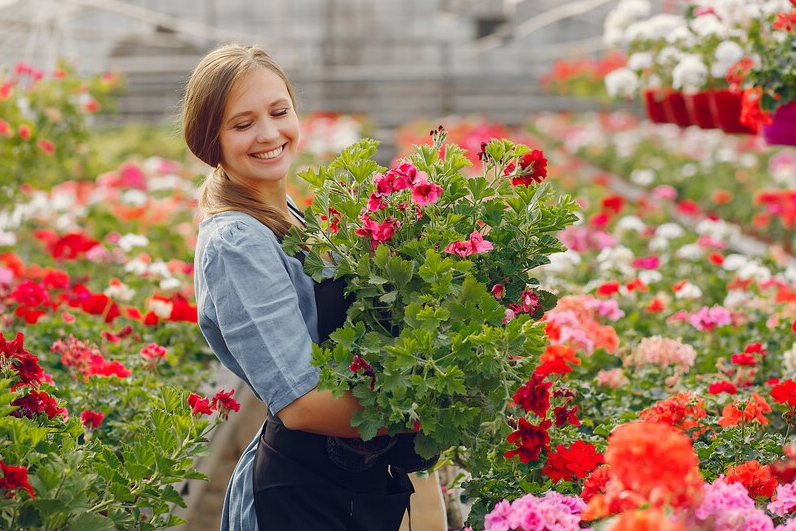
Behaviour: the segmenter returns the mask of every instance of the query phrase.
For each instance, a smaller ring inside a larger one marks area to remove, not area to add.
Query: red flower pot
[[[706,91],[693,94],[685,94],[684,96],[687,109],[692,123],[703,129],[714,129],[719,127],[715,119],[711,109],[710,98],[710,91]]]
[[[664,103],[668,115],[672,122],[675,123],[681,127],[687,127],[692,124],[692,121],[688,111],[683,93],[672,91],[667,93]]]
[[[773,121],[770,125],[763,126],[762,133],[765,140],[769,145],[796,145],[796,102],[791,102],[777,107],[772,117]]]
[[[643,92],[643,94],[645,109],[649,120],[655,123],[670,123],[670,120],[668,116],[664,105],[665,95],[664,91],[653,89],[648,89]]]
[[[727,90],[718,90],[710,93],[710,100],[711,107],[715,121],[724,132],[730,134],[755,134],[756,130],[740,122],[741,106],[742,93],[734,93]]]

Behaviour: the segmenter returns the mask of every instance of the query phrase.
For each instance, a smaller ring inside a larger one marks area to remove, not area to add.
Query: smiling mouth
[[[250,154],[250,156],[258,159],[265,160],[272,159],[277,157],[283,153],[284,149],[286,144],[268,152],[254,153]]]

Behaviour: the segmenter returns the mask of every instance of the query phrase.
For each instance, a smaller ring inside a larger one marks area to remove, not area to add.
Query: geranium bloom
[[[240,408],[240,404],[231,396],[234,394],[234,389],[231,391],[220,391],[214,395],[210,402],[211,408],[218,410],[218,414],[222,419],[227,420],[230,411],[238,412]]]
[[[150,360],[157,359],[165,359],[167,352],[166,348],[162,346],[155,343],[150,343],[145,346],[140,352],[141,356],[146,359]]]
[[[66,419],[67,411],[65,408],[59,408],[56,399],[43,391],[38,391],[34,390],[21,397],[14,400],[10,405],[18,407],[10,415],[20,418],[23,416],[32,419],[40,414],[44,414],[50,419],[62,414]]]
[[[21,489],[26,491],[29,495],[32,501],[35,499],[35,493],[28,481],[28,471],[26,467],[9,465],[0,460],[0,471],[2,471],[2,477],[0,477],[0,490],[5,491],[8,498],[13,498],[15,495],[15,491]]]
[[[581,519],[579,515],[583,508],[583,503],[577,498],[565,496],[555,492],[549,492],[541,497],[528,494],[510,503],[506,499],[499,502],[492,511],[485,516],[485,531],[532,530],[579,531]]]
[[[533,150],[520,158],[518,170],[516,164],[512,162],[504,169],[504,175],[511,176],[511,182],[513,186],[522,185],[529,186],[533,183],[540,183],[547,177],[547,160],[544,156],[543,152],[539,150]]]
[[[690,439],[686,435],[663,423],[633,422],[617,427],[608,439],[608,447],[605,452],[605,461],[611,468],[611,476],[628,490],[650,501],[673,501],[691,497],[693,487],[701,483],[698,468],[698,460],[692,448]]]
[[[652,508],[643,510],[623,512],[606,528],[606,531],[687,531],[683,524],[672,519],[664,510],[656,508]]]
[[[470,236],[469,241],[454,241],[445,248],[445,252],[449,254],[454,254],[461,257],[465,257],[475,253],[482,253],[493,249],[492,243],[483,239],[483,237],[478,231],[473,231]]]
[[[770,412],[771,408],[765,400],[761,396],[756,393],[752,393],[752,398],[748,400],[737,399],[731,404],[726,404],[722,411],[722,415],[718,422],[720,426],[727,427],[734,426],[742,422],[748,422],[755,420],[763,425],[768,424],[768,420],[763,414]]]
[[[547,456],[548,461],[541,472],[546,475],[555,483],[562,480],[567,481],[586,477],[591,471],[604,462],[603,455],[597,452],[592,444],[577,440],[568,449],[563,445],[557,445],[555,451],[549,452]]]
[[[525,463],[537,460],[542,450],[550,448],[550,438],[547,431],[552,425],[552,421],[548,419],[541,422],[538,426],[530,424],[525,418],[520,418],[518,424],[518,429],[510,434],[507,438],[508,442],[516,444],[519,448],[505,452],[504,456],[509,459],[515,456],[519,456],[520,462]]]
[[[712,394],[721,394],[719,393],[735,394],[737,393],[737,389],[735,385],[731,382],[724,380],[711,383],[708,387],[708,392]]]
[[[715,305],[709,308],[704,306],[689,316],[689,322],[697,329],[701,331],[712,331],[716,328],[732,324],[732,314],[729,310],[717,305]]]
[[[643,338],[637,347],[624,360],[625,366],[634,366],[639,367],[647,364],[662,367],[674,366],[682,371],[688,370],[694,363],[696,356],[696,352],[692,346],[683,343],[679,340],[657,336]]]
[[[85,427],[91,429],[95,429],[100,427],[104,419],[105,415],[101,412],[93,411],[89,410],[85,410],[80,414],[81,421]]]
[[[420,206],[424,206],[428,204],[436,202],[439,198],[443,190],[441,186],[424,180],[415,184],[412,188],[412,202]]]
[[[211,415],[213,410],[211,403],[209,398],[201,396],[192,392],[187,399],[188,404],[192,409],[192,415]]]
[[[786,404],[791,408],[796,407],[796,382],[792,379],[788,379],[774,386],[770,392],[770,395],[776,403],[781,403]]]
[[[752,499],[760,497],[770,497],[773,495],[778,483],[776,478],[772,477],[769,465],[762,465],[756,460],[752,460],[738,465],[734,467],[731,464],[728,468],[725,480],[728,484],[739,483],[744,486]]]
[[[549,390],[552,385],[550,382],[543,382],[544,377],[535,374],[519,388],[512,397],[513,401],[527,412],[531,411],[541,418],[545,418],[547,412],[550,406],[550,395]]]
[[[584,501],[588,502],[595,496],[599,494],[605,494],[607,485],[611,478],[609,466],[605,465],[597,468],[588,474],[584,482],[582,491],[580,496]]]
[[[657,402],[639,414],[640,419],[647,422],[660,422],[679,429],[685,432],[702,426],[700,420],[706,417],[707,413],[702,399],[690,392],[681,392],[674,396]],[[697,429],[694,434],[694,438],[698,437],[704,430]]]
[[[778,485],[771,502],[767,505],[767,509],[778,516],[782,517],[796,509],[796,484],[790,483]]]
[[[355,230],[355,234],[359,236],[366,236],[371,238],[371,247],[374,249],[380,243],[388,241],[391,239],[394,233],[400,226],[400,221],[391,216],[379,223],[371,219],[366,213],[360,218],[364,226]]]

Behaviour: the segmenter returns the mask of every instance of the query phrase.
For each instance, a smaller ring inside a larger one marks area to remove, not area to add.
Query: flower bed
[[[684,131],[674,126],[650,124],[623,113],[597,115],[589,114],[567,116],[550,114],[540,115],[527,125],[548,144],[562,147],[566,152],[649,190],[661,185],[668,185],[673,189],[681,209],[719,217],[738,224],[748,233],[789,250],[794,246],[793,230],[796,219],[796,152],[791,148],[768,148],[760,137],[733,137],[718,132],[690,128]]]
[[[539,278],[545,286],[554,286],[562,299],[545,317],[549,345],[538,361],[534,376],[514,393],[512,414],[506,418],[506,439],[499,447],[457,455],[465,468],[489,471],[469,478],[464,490],[475,502],[469,520],[474,529],[578,529],[587,523],[597,529],[708,529],[716,523],[720,529],[740,530],[752,520],[763,529],[791,529],[787,516],[792,509],[793,451],[788,449],[796,402],[791,397],[796,369],[793,323],[796,316],[796,267],[779,255],[745,256],[728,250],[737,230],[720,219],[673,223],[672,214],[683,215],[670,186],[659,186],[633,202],[611,191],[599,172],[585,172],[581,163],[562,151],[548,150],[550,178],[558,189],[575,191],[583,207],[582,222],[559,235],[570,250],[553,258]]]

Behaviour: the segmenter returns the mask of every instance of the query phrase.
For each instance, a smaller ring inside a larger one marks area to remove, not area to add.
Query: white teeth
[[[261,159],[269,159],[274,158],[281,154],[284,146],[280,146],[280,147],[271,151],[264,153],[256,153],[252,154],[253,157]]]

